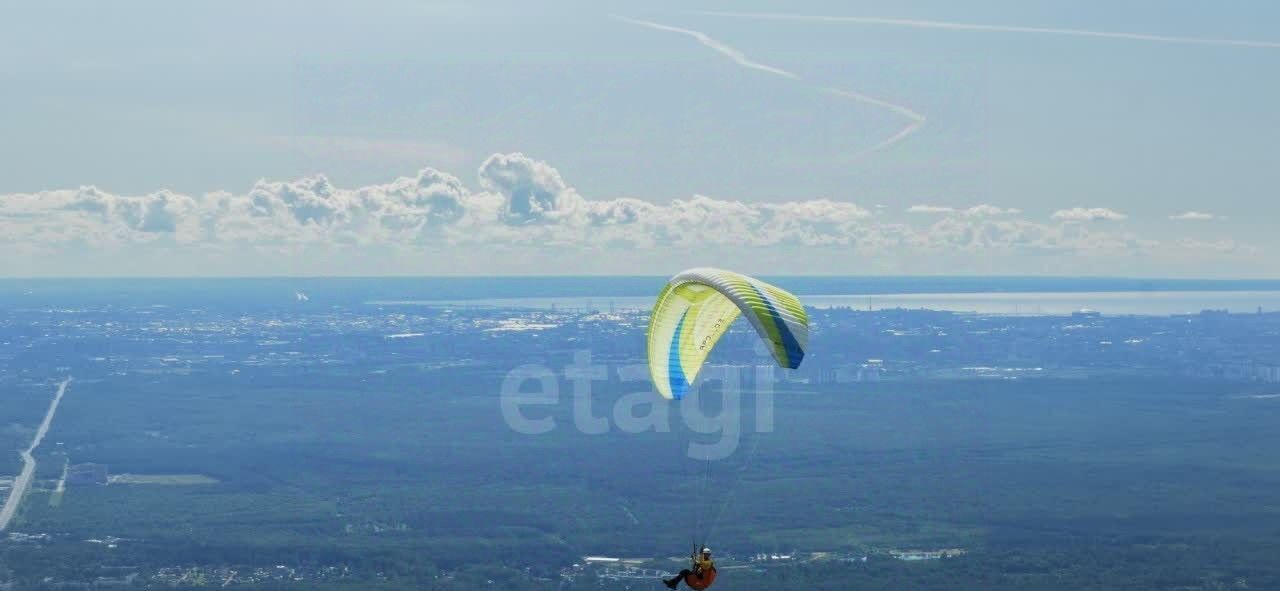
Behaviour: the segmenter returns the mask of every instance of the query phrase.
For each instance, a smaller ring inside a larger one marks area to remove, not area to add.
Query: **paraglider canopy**
[[[804,356],[808,338],[808,319],[800,300],[791,293],[759,280],[732,271],[710,268],[695,268],[679,273],[670,280],[659,295],[651,316],[648,332],[648,358],[651,377],[659,392],[666,398],[679,399],[686,394],[714,345],[740,314],[744,313],[781,367],[797,368]]]

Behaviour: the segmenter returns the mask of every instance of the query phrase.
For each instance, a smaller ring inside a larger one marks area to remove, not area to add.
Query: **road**
[[[22,471],[15,480],[9,496],[0,512],[0,531],[6,530],[20,505],[34,478],[36,463],[33,453],[39,446],[50,428],[54,416],[61,400],[72,378],[69,377],[60,383],[54,398],[28,449],[20,453],[24,464]]]

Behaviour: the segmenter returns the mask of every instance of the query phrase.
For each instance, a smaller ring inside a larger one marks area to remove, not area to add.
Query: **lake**
[[[922,309],[988,314],[1065,315],[1084,309],[1112,315],[1173,315],[1198,313],[1203,310],[1226,310],[1233,313],[1254,313],[1260,308],[1264,311],[1280,311],[1280,291],[1126,291],[1120,292],[940,293],[901,294],[800,295],[806,306],[817,308],[847,307],[878,310],[895,308]],[[379,305],[419,305],[538,309],[621,310],[645,310],[653,306],[654,297],[627,296],[623,297],[555,297],[493,298],[458,300],[386,300],[368,302]]]

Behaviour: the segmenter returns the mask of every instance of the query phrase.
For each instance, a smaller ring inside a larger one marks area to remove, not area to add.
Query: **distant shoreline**
[[[898,309],[998,315],[1063,316],[1081,312],[1094,312],[1111,315],[1162,316],[1197,314],[1207,310],[1246,313],[1280,311],[1280,291],[1172,291],[1150,292],[1131,291],[1127,292],[1014,292],[968,293],[860,294],[827,294],[800,296],[806,307],[820,309],[845,308],[880,311]],[[594,310],[602,312],[648,310],[653,304],[652,296],[591,297],[574,296],[570,297],[529,297],[441,300],[372,300],[364,303],[374,306],[470,307],[499,309]]]
[[[0,307],[69,306],[115,303],[202,306],[212,304],[279,307],[301,305],[360,305],[372,301],[450,301],[516,298],[614,298],[655,296],[668,277],[664,276],[479,276],[471,277],[307,278],[158,278],[0,279]],[[824,297],[833,294],[858,294],[863,297],[945,294],[1075,294],[1201,292],[1280,292],[1280,279],[1156,279],[1095,277],[955,276],[778,276],[763,274],[760,278],[784,287],[802,297]]]

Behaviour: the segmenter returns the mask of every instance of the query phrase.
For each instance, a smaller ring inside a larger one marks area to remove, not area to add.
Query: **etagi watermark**
[[[748,366],[706,365],[685,398],[678,401],[665,399],[652,388],[647,364],[631,364],[615,367],[619,383],[636,383],[636,388],[618,397],[609,409],[598,409],[592,394],[593,383],[610,380],[610,365],[593,363],[590,351],[575,351],[572,362],[558,374],[543,364],[525,364],[510,370],[502,381],[500,403],[504,420],[514,432],[529,435],[547,434],[561,426],[546,410],[530,410],[539,407],[557,406],[562,403],[561,378],[569,384],[573,425],[579,432],[590,435],[604,434],[614,429],[629,434],[649,432],[672,433],[672,407],[678,407],[678,415],[687,430],[702,437],[692,437],[686,451],[689,457],[708,461],[728,458],[739,448],[743,434],[743,398],[748,397],[754,402],[752,431],[756,434],[773,432],[774,426],[773,385],[776,371],[771,360]],[[749,389],[744,389],[744,374],[754,378],[747,380]],[[717,384],[719,388],[708,388],[708,384]]]

